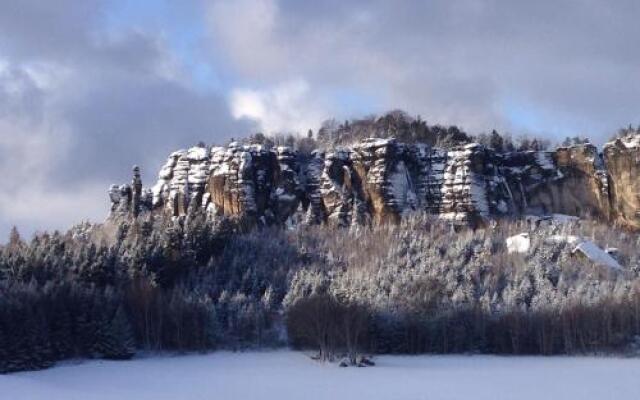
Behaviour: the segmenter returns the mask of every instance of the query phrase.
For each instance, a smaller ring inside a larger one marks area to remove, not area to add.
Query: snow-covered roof
[[[617,270],[623,267],[608,253],[604,250],[599,247],[594,243],[585,239],[574,248],[573,253],[580,253],[596,264],[608,267]]]
[[[575,246],[572,251],[572,254],[580,253],[595,264],[605,266],[614,269],[621,269],[622,267],[609,253],[601,248],[591,241],[582,238],[578,236],[570,235],[553,235],[545,239],[547,242],[560,243],[566,243]]]
[[[529,233],[521,233],[507,238],[506,242],[508,253],[527,253],[530,249],[531,245],[531,241]]]

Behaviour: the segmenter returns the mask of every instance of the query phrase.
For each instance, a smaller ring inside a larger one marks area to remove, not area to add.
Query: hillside
[[[588,142],[547,150],[475,143],[455,129],[429,130],[416,136],[397,130],[406,142],[390,137],[362,139],[357,134],[336,144],[308,137],[285,148],[262,136],[261,143],[232,143],[225,147],[198,146],[171,154],[153,188],[144,188],[137,167],[131,184],[111,187],[111,213],[103,224],[82,223],[66,232],[42,233],[25,242],[16,231],[7,245],[0,248],[0,372],[43,368],[70,357],[128,359],[138,351],[196,351],[290,346],[316,351],[320,360],[346,359],[355,366],[363,353],[396,354],[439,353],[544,354],[627,353],[637,346],[640,328],[640,265],[637,198],[640,133],[634,132],[607,143],[602,154]],[[432,140],[432,132],[451,132],[446,141]]]

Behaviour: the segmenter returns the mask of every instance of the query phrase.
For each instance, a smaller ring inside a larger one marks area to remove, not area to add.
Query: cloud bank
[[[235,0],[210,3],[207,16],[212,40],[242,77],[257,86],[273,84],[295,76],[307,81],[309,97],[323,99],[329,106],[324,114],[341,113],[340,94],[332,96],[331,91],[340,88],[359,94],[360,101],[373,111],[402,108],[436,122],[458,124],[473,132],[494,129],[531,132],[549,136],[588,134],[601,141],[619,126],[639,122],[640,80],[637,75],[640,65],[640,26],[637,22],[640,6],[637,1],[550,1],[516,2],[464,0],[460,1],[335,1],[303,2],[283,0]]]
[[[194,144],[199,140],[220,140],[248,131],[251,126],[247,121],[238,121],[231,116],[225,94],[199,91],[184,64],[171,49],[162,31],[145,31],[132,27],[111,32],[105,22],[110,3],[94,0],[79,2],[67,0],[52,2],[30,1],[0,2],[0,172],[4,188],[0,193],[0,237],[5,237],[11,225],[17,225],[27,233],[37,229],[62,229],[85,218],[101,221],[108,211],[106,189],[111,182],[129,181],[132,164],[141,164],[147,179],[152,180],[165,155],[175,148]]]

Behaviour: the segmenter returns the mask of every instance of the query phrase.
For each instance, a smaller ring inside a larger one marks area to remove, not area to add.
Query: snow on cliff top
[[[552,153],[550,152],[539,151],[535,153],[536,160],[539,166],[543,169],[548,170],[552,170],[556,169],[552,159]]]
[[[381,147],[386,146],[391,143],[395,143],[397,139],[393,138],[376,138],[370,137],[372,138],[367,138],[362,140],[361,142],[354,145],[354,147]]]
[[[631,135],[633,136],[628,136],[621,139],[622,143],[628,148],[635,148],[640,147],[640,135]]]
[[[618,139],[626,148],[631,149],[640,148],[640,134],[630,134],[611,141],[605,144],[605,147],[614,145],[617,141]]]
[[[187,154],[187,158],[192,161],[202,161],[208,158],[207,149],[203,147],[193,147],[189,149]]]

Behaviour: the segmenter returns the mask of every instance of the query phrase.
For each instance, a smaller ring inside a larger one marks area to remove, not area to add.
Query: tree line
[[[195,209],[187,218],[178,219],[149,214],[98,225],[81,224],[64,233],[42,233],[25,242],[16,231],[7,245],[0,248],[0,370],[5,371],[44,368],[59,360],[73,357],[126,359],[139,350],[201,351],[284,346],[316,349],[323,360],[346,354],[353,362],[362,353],[438,353],[471,352],[518,354],[568,354],[598,351],[623,351],[640,333],[640,242],[638,236],[593,222],[531,226],[524,222],[506,220],[478,229],[453,227],[426,214],[414,214],[399,224],[339,229],[325,226],[265,227],[245,231],[242,224],[228,219],[211,220]],[[549,236],[582,235],[603,246],[616,247],[623,271],[613,271],[572,255],[570,244],[546,240]],[[509,254],[503,241],[508,235],[529,231],[533,244],[528,254]]]

